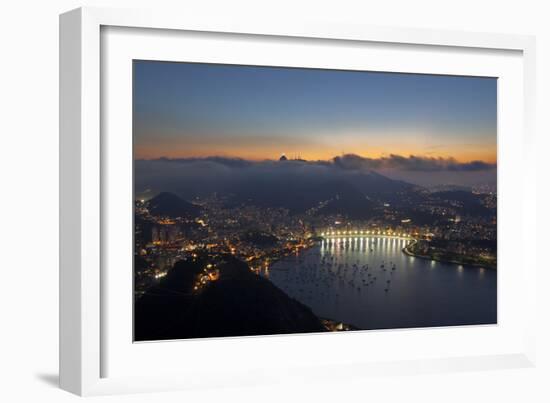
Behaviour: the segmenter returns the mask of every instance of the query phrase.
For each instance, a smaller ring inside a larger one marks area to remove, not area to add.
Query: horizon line
[[[174,161],[179,160],[200,160],[215,159],[236,160],[254,162],[279,161],[282,156],[286,157],[288,161],[315,162],[329,162],[333,163],[335,159],[350,156],[368,160],[380,161],[395,158],[413,159],[414,158],[429,161],[439,161],[454,162],[459,164],[478,163],[484,163],[490,165],[497,165],[497,159],[491,159],[487,160],[481,159],[472,159],[462,160],[455,157],[434,156],[430,156],[415,154],[402,155],[393,153],[376,157],[368,157],[355,153],[343,153],[327,159],[310,159],[297,155],[289,155],[285,153],[281,153],[278,157],[252,158],[237,156],[230,156],[219,154],[189,156],[172,156],[140,157],[134,156],[133,160],[146,161],[170,160]]]

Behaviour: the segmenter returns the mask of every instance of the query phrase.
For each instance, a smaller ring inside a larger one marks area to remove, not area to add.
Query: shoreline
[[[465,263],[457,261],[452,260],[448,260],[436,258],[429,256],[416,254],[412,252],[407,248],[414,245],[418,242],[416,239],[402,249],[402,252],[406,254],[407,256],[414,257],[426,260],[430,260],[442,263],[455,264],[461,266],[467,266],[476,268],[480,268],[492,270],[497,270],[497,268],[493,266],[489,265],[485,265],[473,263]]]
[[[280,261],[285,259],[293,255],[300,254],[311,249],[312,248],[318,245],[319,241],[313,241],[312,243],[302,247],[297,251],[293,251],[291,250],[286,253],[282,250],[277,251],[275,254],[261,257],[254,259],[250,261],[244,261],[250,266],[252,266],[254,262],[259,261],[264,262],[266,259],[269,260],[269,269],[275,264]]]
[[[405,246],[402,250],[407,256],[414,257],[426,260],[431,260],[442,263],[455,264],[461,266],[467,266],[471,267],[487,269],[492,270],[497,270],[497,267],[491,265],[487,265],[472,263],[464,263],[459,261],[436,258],[429,256],[416,254],[409,250],[408,248],[416,244],[419,241],[416,239],[412,239],[412,242]],[[320,244],[321,240],[315,240],[312,244],[308,245],[300,250],[299,255],[303,252],[307,251]],[[291,253],[278,257],[270,262],[270,267],[277,262],[286,258],[292,255]],[[412,238],[407,238],[397,237],[386,235],[371,235],[371,237],[387,237],[403,239],[410,239]]]
[[[323,315],[318,315],[313,308],[317,305],[315,303],[306,299],[302,300],[299,296],[291,297],[284,288],[280,288],[270,277],[266,277],[262,274],[259,274],[265,278],[290,297],[297,300],[309,308],[329,332],[353,331],[360,330],[368,330],[385,329],[383,328],[373,327],[372,329],[369,327],[359,327],[353,324],[353,318],[351,322],[347,322],[337,318]],[[459,266],[470,267],[481,267],[485,269],[496,270],[495,268],[488,266],[477,266],[454,261],[448,261],[440,259],[433,259],[428,256],[416,255],[408,249],[418,243],[418,239],[410,238],[410,242],[404,247],[401,250],[406,256],[417,257],[424,260],[433,260],[438,262],[451,264]],[[306,254],[315,247],[320,245],[321,241],[317,240],[299,251],[298,255]],[[289,258],[289,256],[287,255],[270,264],[270,269],[280,261]],[[399,249],[395,248],[392,252],[397,255],[399,254]],[[291,270],[290,268],[286,267],[279,269],[281,270]],[[456,270],[456,268],[449,267],[450,270]],[[290,258],[295,257],[292,252]],[[360,319],[354,318],[356,320],[362,321]],[[424,263],[418,262],[420,264],[424,265]],[[389,329],[393,329],[393,327],[389,327]],[[273,269],[274,271],[278,269]]]

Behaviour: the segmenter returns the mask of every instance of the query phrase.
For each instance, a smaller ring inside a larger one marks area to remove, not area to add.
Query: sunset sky
[[[370,158],[378,158],[391,155],[454,158],[460,162],[478,161],[496,163],[497,101],[497,80],[492,78],[485,78],[263,67],[140,61],[134,61],[134,134],[136,159],[177,158],[219,156],[257,160],[276,159],[283,153],[290,157],[298,156],[308,160],[327,160],[339,155],[351,153]]]

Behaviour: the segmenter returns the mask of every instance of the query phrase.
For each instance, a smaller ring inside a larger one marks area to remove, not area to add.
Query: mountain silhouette
[[[240,182],[234,187],[228,200],[233,206],[244,205],[255,205],[260,207],[283,208],[287,209],[294,214],[300,214],[314,208],[316,215],[340,214],[352,219],[367,219],[372,217],[374,208],[391,195],[400,192],[409,191],[413,186],[403,182],[395,181],[378,174],[357,174],[352,177],[346,176],[337,179],[330,177],[302,177],[298,175],[293,175],[286,170],[285,175],[271,175],[258,178],[249,178]]]
[[[174,267],[158,285],[151,288],[135,303],[135,337],[137,341],[177,339],[204,337],[220,337],[315,332],[326,331],[320,321],[308,307],[291,298],[269,281],[251,272],[247,264],[232,256],[224,256],[224,263],[219,266],[220,274],[219,280],[211,282],[198,292],[194,292],[193,288],[196,277],[202,270],[207,261],[201,259],[176,262]]]
[[[178,217],[184,217],[193,218],[199,215],[200,211],[200,207],[186,201],[173,193],[167,192],[162,192],[157,195],[148,201],[148,208],[151,213],[156,216],[163,216],[175,218]]]

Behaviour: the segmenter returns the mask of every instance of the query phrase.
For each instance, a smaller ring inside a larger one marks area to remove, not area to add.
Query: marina
[[[269,268],[263,269],[261,274],[289,295],[311,308],[317,316],[349,324],[358,329],[411,328],[415,327],[490,324],[496,323],[497,271],[483,268],[427,260],[408,255],[402,251],[413,240],[401,237],[375,236],[355,236],[325,239],[315,246],[277,262]]]

